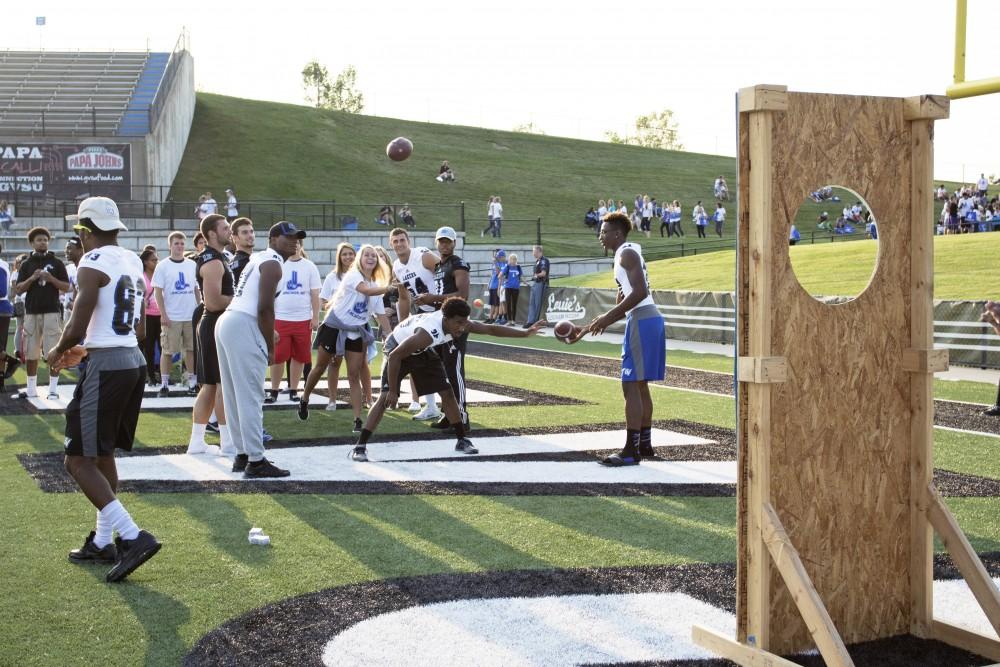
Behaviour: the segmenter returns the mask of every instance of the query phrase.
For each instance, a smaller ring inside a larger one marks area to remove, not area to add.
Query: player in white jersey
[[[389,237],[390,245],[397,256],[392,268],[395,276],[403,289],[399,289],[399,299],[397,303],[397,314],[400,322],[404,320],[413,312],[412,302],[422,294],[435,293],[437,284],[433,275],[440,258],[437,254],[425,247],[411,247],[408,232],[403,227],[391,230]],[[427,407],[420,413],[420,403],[411,377],[411,395],[414,399],[410,406],[410,411],[418,414],[413,418],[421,421],[439,419],[441,414],[437,407],[435,393],[423,397]],[[438,307],[434,304],[421,304],[415,308],[417,312],[432,312]]]
[[[581,333],[600,334],[611,325],[625,317],[626,321],[622,352],[622,369],[621,378],[625,403],[625,416],[627,436],[623,450],[600,461],[602,465],[617,467],[638,464],[643,456],[650,457],[655,455],[651,442],[651,429],[653,406],[647,382],[663,380],[665,376],[666,356],[665,323],[652,299],[645,262],[642,257],[640,246],[626,241],[632,225],[626,216],[615,213],[605,216],[600,232],[600,241],[605,248],[614,252],[614,276],[618,286],[617,305],[591,322]]]
[[[78,293],[72,314],[57,344],[48,352],[47,363],[54,372],[77,361],[70,351],[85,338],[88,360],[66,412],[65,447],[65,467],[97,510],[96,528],[86,539],[83,546],[69,553],[71,563],[114,563],[105,578],[110,582],[120,581],[156,553],[161,545],[149,532],[140,530],[116,496],[118,478],[114,455],[116,449],[131,450],[144,390],[146,362],[137,342],[145,335],[143,296],[147,288],[139,256],[117,245],[118,231],[128,229],[121,223],[116,203],[104,197],[90,197],[81,202],[77,214],[66,218],[75,221],[74,230],[79,233],[85,254],[78,269]],[[113,531],[118,531],[118,539],[112,544]]]
[[[458,297],[449,297],[438,311],[413,315],[400,322],[385,341],[380,396],[368,413],[367,421],[351,454],[353,460],[361,462],[367,461],[367,444],[386,410],[396,405],[401,380],[408,375],[412,377],[420,394],[437,393],[441,395],[444,411],[458,436],[455,450],[469,454],[477,454],[478,450],[466,436],[467,432],[461,412],[443,363],[435,349],[470,332],[505,337],[525,337],[535,334],[544,324],[539,321],[526,330],[469,321],[471,310],[466,301]]]

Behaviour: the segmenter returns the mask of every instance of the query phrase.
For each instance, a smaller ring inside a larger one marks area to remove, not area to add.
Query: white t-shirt
[[[271,248],[263,250],[251,255],[250,259],[242,271],[239,282],[235,289],[235,294],[227,309],[232,311],[246,313],[256,318],[258,314],[260,283],[260,266],[266,262],[277,261],[279,265],[284,263],[283,257]],[[276,298],[280,293],[282,285],[280,281],[277,287]]]
[[[282,280],[280,286],[281,291],[275,301],[275,320],[298,322],[312,319],[312,291],[321,289],[321,278],[317,267],[310,259],[302,258],[294,261],[290,259],[284,262]]]
[[[157,263],[153,276],[153,286],[161,289],[163,293],[164,308],[170,321],[191,321],[197,304],[195,293],[196,279],[196,263],[187,257],[177,262],[170,257]]]
[[[726,211],[724,207],[722,208],[717,208],[715,212],[715,220],[718,222],[724,222],[726,217]]]
[[[70,286],[69,290],[60,294],[60,300],[64,306],[68,306],[73,303],[76,295],[77,277],[78,267],[71,262],[67,261],[65,264],[68,280]]]
[[[216,200],[209,198],[200,205],[200,209],[203,217],[217,212],[218,205]]]
[[[89,349],[120,347],[138,347],[135,329],[140,317],[145,288],[142,262],[136,254],[117,245],[101,247],[84,255],[79,264],[80,269],[87,268],[94,269],[108,276],[109,283],[99,289],[97,302],[86,331],[85,346]]]
[[[227,216],[234,217],[238,215],[237,199],[236,199],[235,195],[230,194],[227,199]]]
[[[641,247],[637,244],[628,242],[621,245],[616,251],[614,257],[614,277],[623,299],[627,298],[632,292],[634,288],[631,284],[629,280],[627,271],[621,265],[621,257],[624,251],[628,249],[632,250],[638,255],[647,293],[646,297],[625,314],[629,314],[636,308],[654,304],[649,285],[647,268],[641,252]]]
[[[414,314],[400,322],[387,339],[384,348],[385,352],[390,352],[421,329],[425,331],[431,336],[432,342],[429,347],[434,347],[452,340],[451,334],[446,333],[443,326],[443,311],[438,311]],[[418,354],[427,348],[414,352]]]
[[[332,298],[340,284],[341,280],[337,273],[336,268],[333,268],[328,274],[324,280],[321,288],[320,297],[322,303],[324,304]]]
[[[653,214],[653,206],[651,202],[644,202],[642,212],[642,216],[645,218],[651,218]]]
[[[437,284],[435,280],[433,271],[426,269],[423,264],[423,256],[430,252],[426,247],[413,247],[405,264],[398,258],[394,261],[392,270],[400,284],[405,286],[412,299],[416,299],[419,295],[428,293],[437,294]],[[425,304],[418,307],[420,311],[429,312],[436,310],[436,305]]]
[[[490,206],[492,212],[490,214],[494,219],[498,218],[502,218],[503,214],[503,208],[500,202],[493,202]]]
[[[985,178],[980,178],[977,183],[978,190],[983,191],[988,189],[988,180]]]
[[[356,289],[362,282],[366,282],[363,275],[356,269],[350,269],[343,277],[334,295],[331,313],[341,322],[348,325],[364,325],[373,314],[385,314],[382,296],[366,296]],[[353,333],[348,335],[348,338],[358,338],[361,334]],[[376,287],[376,283],[368,281],[367,284],[372,287]]]

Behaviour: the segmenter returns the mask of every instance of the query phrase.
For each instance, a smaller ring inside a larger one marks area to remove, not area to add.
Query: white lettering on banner
[[[124,157],[110,152],[104,146],[90,146],[77,153],[73,154],[67,157],[67,168],[72,170],[77,169],[89,170],[96,169],[109,169],[120,170],[124,168]]]
[[[553,293],[548,296],[548,303],[545,319],[549,321],[568,320],[577,320],[585,318],[586,314],[585,308],[579,304],[578,299],[574,296],[564,299],[557,300],[555,294]]]
[[[43,159],[42,154],[37,146],[0,146],[0,156],[4,159]]]

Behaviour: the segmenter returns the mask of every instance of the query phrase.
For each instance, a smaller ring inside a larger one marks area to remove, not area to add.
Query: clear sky
[[[99,5],[75,2],[8,3],[3,12],[4,41],[7,48],[169,50],[184,27],[189,32],[198,90],[235,96],[304,104],[300,70],[313,57],[328,67],[332,77],[350,63],[357,67],[359,87],[366,97],[366,114],[508,129],[530,121],[548,134],[602,140],[605,131],[628,132],[636,116],[665,108],[674,109],[682,141],[690,151],[735,155],[734,93],[738,88],[759,83],[787,84],[791,90],[897,96],[944,92],[953,74],[954,4],[951,0],[841,0],[827,3],[810,0],[708,0],[693,2],[623,0],[602,3],[507,0],[503,2],[396,0],[315,3],[296,0],[248,4],[179,1],[154,3],[109,1]],[[972,180],[981,172],[1000,174],[1000,95],[953,101],[950,120],[937,123],[935,177]],[[967,79],[1000,75],[990,27],[1000,25],[1000,2],[971,0]],[[37,15],[47,16],[44,29],[34,26]]]

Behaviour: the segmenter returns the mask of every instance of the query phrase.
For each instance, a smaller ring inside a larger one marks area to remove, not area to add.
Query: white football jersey
[[[423,264],[423,256],[430,251],[425,247],[416,247],[411,250],[408,260],[404,265],[397,257],[393,264],[393,271],[401,285],[405,286],[412,299],[416,299],[419,295],[428,293],[437,294],[437,287],[433,271],[426,269]],[[417,307],[421,312],[431,312],[437,309],[434,304],[425,304]]]
[[[278,261],[279,267],[285,262],[280,254],[269,248],[253,254],[241,273],[239,282],[235,289],[235,293],[227,310],[246,313],[256,318],[258,314],[260,283],[260,267],[264,262]],[[281,284],[279,279],[276,295],[280,293]]]
[[[421,329],[425,331],[431,336],[432,342],[429,347],[434,347],[443,343],[452,341],[452,335],[445,332],[443,325],[443,311],[439,310],[433,312],[413,314],[401,322],[397,326],[386,340],[384,346],[384,353],[390,352]],[[423,349],[413,353],[418,355]]]
[[[141,309],[146,288],[142,262],[135,253],[115,244],[98,248],[84,255],[79,264],[79,270],[86,268],[97,270],[109,277],[109,283],[99,289],[98,300],[87,328],[84,345],[89,349],[138,346],[135,330],[141,316]]]
[[[654,303],[649,286],[648,273],[646,265],[641,252],[641,247],[637,244],[628,242],[621,245],[616,251],[614,257],[614,277],[623,300],[627,298],[632,292],[635,287],[629,281],[627,272],[621,265],[621,256],[624,251],[628,249],[632,250],[638,255],[643,275],[647,296],[632,309],[628,311],[627,315],[635,308],[648,305],[652,305]]]

